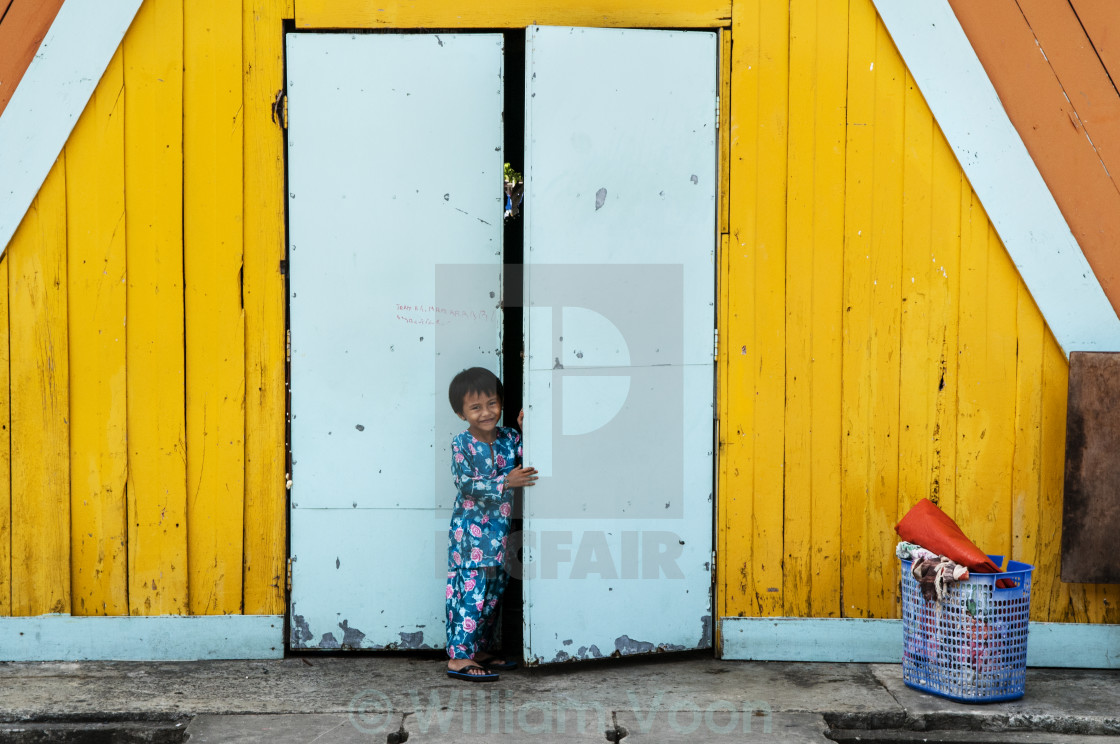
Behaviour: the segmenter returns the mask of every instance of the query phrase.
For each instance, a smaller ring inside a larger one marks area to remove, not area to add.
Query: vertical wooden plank
[[[1048,329],[1043,347],[1041,467],[1040,474],[1040,498],[1038,532],[1038,559],[1032,577],[1032,618],[1048,621],[1074,620],[1077,613],[1070,608],[1068,586],[1060,581],[1060,550],[1062,499],[1064,484],[1065,436],[1068,386],[1068,363],[1061,349]]]
[[[810,423],[813,405],[812,320],[814,309],[814,246],[816,131],[817,20],[819,9],[816,0],[793,0],[789,5],[789,108],[785,301],[786,323],[784,481],[783,488],[786,504],[784,516],[783,616],[808,617],[812,580],[813,527],[812,431]]]
[[[1011,470],[1014,445],[1014,414],[1016,339],[1015,319],[1018,276],[978,200],[974,196],[971,243],[967,252],[962,249],[962,291],[961,320],[960,411],[958,459],[958,496],[955,517],[962,528],[979,547],[991,554],[1006,554],[1010,548],[1011,510],[1010,506]]]
[[[720,182],[719,233],[729,234],[729,198],[730,140],[731,67],[732,51],[732,33],[730,29],[721,29],[719,33],[720,67],[718,88],[719,92],[719,166],[718,175]]]
[[[817,90],[814,115],[816,121],[815,204],[813,275],[811,426],[812,436],[812,582],[809,613],[814,617],[835,617],[841,614],[840,586],[835,571],[841,552],[841,483],[837,476],[841,468],[841,413],[844,223],[848,34],[849,1],[818,3],[816,22],[817,57],[816,62]]]
[[[754,438],[754,542],[752,576],[760,613],[766,616],[783,614],[784,468],[786,370],[785,359],[786,196],[788,119],[789,10],[786,5],[762,1],[759,8],[758,151],[755,252],[755,283],[753,301],[755,332],[755,359],[759,372],[754,392],[756,397],[752,427]]]
[[[963,173],[943,133],[935,125],[932,146],[932,171],[933,187],[930,248],[926,290],[929,294],[926,310],[929,321],[928,343],[937,374],[930,435],[929,497],[944,509],[952,512],[956,491],[956,450],[958,363],[958,319],[960,298],[961,202],[962,187],[968,189]]]
[[[188,553],[190,577],[190,610],[192,614],[238,613],[242,606],[244,496],[245,356],[242,286],[243,220],[242,10],[241,5],[211,0],[184,4],[183,146],[184,150],[184,255],[187,383],[186,388]]]
[[[833,570],[840,553],[840,485],[836,475],[840,468],[840,407],[844,189],[844,146],[848,3],[805,1],[790,6],[789,154],[787,235],[787,348],[785,598],[785,614],[820,617],[840,614],[840,587]]]
[[[729,466],[731,458],[725,430],[732,425],[729,406],[728,358],[730,354],[728,322],[729,291],[728,258],[730,250],[730,235],[724,233],[720,240],[718,269],[716,322],[720,341],[716,362],[717,388],[717,413],[716,430],[717,440],[715,518],[715,542],[716,558],[714,592],[716,618],[728,616],[732,605],[741,606],[743,591],[729,581],[728,570],[732,562],[728,553],[733,531],[728,525],[728,502],[735,497],[729,487],[731,474]],[[714,622],[714,645],[717,658],[722,655],[721,623]],[[741,563],[742,555],[736,557],[736,561]]]
[[[729,244],[725,254],[725,266],[722,285],[727,287],[727,305],[721,337],[727,350],[722,363],[725,400],[720,426],[721,499],[719,504],[720,548],[717,555],[723,604],[720,615],[757,616],[759,609],[753,589],[754,509],[754,426],[757,373],[752,299],[755,292],[755,251],[758,150],[760,30],[758,0],[744,0],[733,3],[732,26],[733,40],[731,70],[729,196]]]
[[[847,84],[848,98],[848,124],[846,133],[845,190],[845,237],[843,279],[842,422],[841,475],[841,584],[843,617],[868,617],[870,580],[867,567],[870,478],[871,382],[870,348],[871,336],[871,240],[873,232],[872,212],[875,103],[874,75],[876,14],[870,0],[853,0],[849,7]]]
[[[9,333],[8,260],[3,257],[0,261],[0,616],[11,616],[12,600],[12,576],[11,545],[12,529],[11,494],[11,467]]]
[[[181,0],[145,0],[123,42],[125,69],[125,200],[127,215],[127,302],[129,318],[127,340],[128,511],[129,612],[134,615],[186,614],[188,605],[184,373],[182,158],[182,111],[183,21]]]
[[[272,113],[272,104],[283,87],[282,24],[285,0],[246,0],[244,4],[244,75],[245,129],[244,134],[245,376],[245,484],[243,596],[245,614],[283,614],[284,608],[286,543],[285,432],[286,399],[285,376],[285,287],[280,265],[285,256],[283,140],[281,126]]]
[[[69,389],[67,335],[66,269],[65,156],[60,154],[6,251],[9,270],[11,425],[13,446],[11,507],[12,515],[12,614],[19,616],[70,612]]]
[[[871,305],[872,325],[869,339],[872,368],[870,412],[871,436],[870,444],[868,548],[864,567],[874,579],[870,584],[868,612],[872,617],[893,617],[897,615],[897,562],[893,555],[896,538],[893,527],[897,520],[898,483],[899,373],[901,300],[902,190],[902,158],[903,154],[905,67],[884,25],[877,20],[876,30],[873,180],[872,204],[873,232],[871,243]]]
[[[905,137],[904,152],[901,337],[899,423],[899,471],[898,512],[903,515],[920,498],[932,496],[936,499],[933,450],[936,404],[940,383],[941,332],[933,324],[939,319],[931,316],[931,282],[936,281],[932,264],[933,141],[934,121],[912,77],[907,71],[905,78]]]
[[[987,532],[981,540],[975,529],[986,520],[987,513],[981,484],[984,474],[978,463],[985,443],[989,414],[987,404],[991,386],[984,384],[988,370],[985,345],[986,337],[988,275],[987,220],[976,194],[970,188],[962,197],[962,239],[960,253],[960,289],[962,300],[959,310],[959,340],[958,383],[957,498],[954,511],[948,512],[980,548],[992,553],[992,548],[986,544]],[[976,513],[977,507],[985,510]]]
[[[1039,499],[1041,467],[1043,364],[1044,345],[1047,337],[1043,319],[1025,285],[1017,277],[1017,318],[1015,437],[1012,468],[1010,557],[1033,565],[1037,565],[1039,540],[1038,528],[1040,503]],[[1036,608],[1032,602],[1032,616]]]
[[[125,317],[126,313],[124,167],[124,89],[122,53],[117,50],[66,145],[70,389],[71,571],[72,615],[128,615],[126,492],[127,449],[126,436]]]

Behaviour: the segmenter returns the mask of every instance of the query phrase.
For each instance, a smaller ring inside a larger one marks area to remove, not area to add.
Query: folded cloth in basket
[[[913,563],[911,572],[918,584],[923,597],[926,601],[939,600],[943,598],[948,586],[960,580],[966,580],[969,576],[968,569],[943,556],[937,558],[917,560]]]

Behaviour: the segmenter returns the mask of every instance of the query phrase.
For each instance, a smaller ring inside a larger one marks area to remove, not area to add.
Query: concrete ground
[[[504,673],[498,683],[465,683],[447,678],[442,660],[392,655],[302,656],[270,661],[0,663],[0,741],[235,742],[473,742],[659,742],[825,742],[830,740],[874,742],[1120,742],[1120,672],[1092,670],[1028,669],[1026,696],[1015,702],[977,705],[960,704],[904,687],[899,665],[720,661],[693,654],[560,665]]]

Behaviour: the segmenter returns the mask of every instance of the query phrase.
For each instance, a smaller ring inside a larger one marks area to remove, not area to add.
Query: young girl
[[[511,489],[534,485],[537,469],[521,467],[522,443],[518,431],[497,425],[502,413],[503,389],[500,380],[491,371],[474,366],[457,374],[449,386],[449,400],[454,412],[470,426],[452,441],[452,471],[458,492],[451,519],[447,585],[446,589],[448,676],[473,681],[487,681],[499,679],[494,669],[513,669],[517,664],[496,658],[491,652],[500,600],[508,579],[503,564],[510,525],[513,493]],[[523,410],[518,417],[519,428],[524,418]]]

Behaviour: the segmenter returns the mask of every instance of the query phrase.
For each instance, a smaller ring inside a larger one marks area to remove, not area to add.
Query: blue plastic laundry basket
[[[1026,663],[1032,565],[1009,560],[1006,572],[990,574],[971,572],[969,579],[950,585],[942,599],[928,602],[923,598],[918,583],[911,574],[911,561],[902,560],[903,678],[907,686],[957,701],[972,703],[1006,701],[1021,698],[1025,692]],[[1009,579],[1015,586],[1003,588],[995,586],[1000,579]],[[1003,556],[990,556],[997,566],[1002,564]]]

